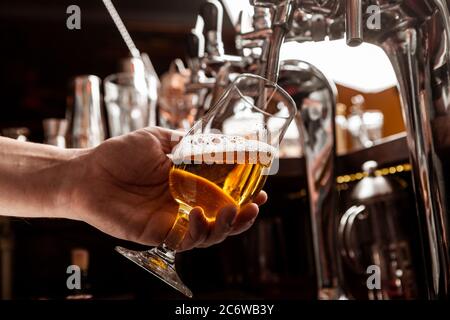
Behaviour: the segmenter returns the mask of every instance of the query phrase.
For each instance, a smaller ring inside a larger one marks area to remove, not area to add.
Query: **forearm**
[[[72,159],[81,151],[68,149],[62,149],[45,145],[21,142],[14,140],[0,137],[0,215],[4,215],[24,217],[64,217],[71,210],[64,210],[64,206],[70,206],[70,191],[72,180],[75,176]]]

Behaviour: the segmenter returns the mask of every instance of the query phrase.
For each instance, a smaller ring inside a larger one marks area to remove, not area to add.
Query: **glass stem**
[[[178,211],[177,217],[171,229],[162,244],[159,245],[156,249],[156,254],[170,264],[174,264],[176,251],[183,240],[185,236],[189,226],[189,213],[191,209],[189,206],[180,205]]]

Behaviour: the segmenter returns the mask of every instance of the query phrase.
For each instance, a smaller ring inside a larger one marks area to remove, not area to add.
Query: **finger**
[[[265,191],[261,191],[252,201],[254,203],[258,205],[259,206],[263,205],[267,201],[268,197],[267,193]]]
[[[189,226],[188,231],[185,236],[181,245],[179,251],[188,250],[193,248],[197,246],[201,243],[205,241],[205,240],[209,234],[210,230],[210,224],[206,219],[201,208],[197,207],[192,209],[189,215]]]
[[[252,226],[258,215],[259,211],[259,206],[254,203],[250,203],[242,207],[235,220],[233,224],[232,229],[229,233],[229,235],[236,235],[241,233],[247,230]]]
[[[203,247],[218,243],[223,241],[227,237],[229,233],[232,229],[232,226],[237,214],[237,209],[234,205],[230,205],[225,207],[221,209],[217,216],[214,224],[212,224],[212,228],[208,236],[203,243],[199,245]]]
[[[181,131],[173,130],[165,128],[155,126],[153,127],[148,127],[143,130],[145,130],[149,132],[153,135],[160,141],[162,148],[163,152],[167,153],[171,153],[173,148],[178,144],[185,133]]]

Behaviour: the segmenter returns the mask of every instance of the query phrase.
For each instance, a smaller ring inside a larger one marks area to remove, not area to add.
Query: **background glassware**
[[[6,128],[2,130],[2,135],[10,138],[25,142],[27,141],[30,134],[30,130],[28,128],[24,127],[9,127],[11,128]]]
[[[57,146],[61,148],[65,148],[66,146],[67,122],[67,120],[65,119],[48,118],[43,120],[44,136],[44,143],[47,144]]]
[[[178,216],[171,230],[161,245],[148,251],[135,251],[116,246],[118,252],[167,283],[187,296],[192,297],[192,291],[184,285],[175,269],[175,254],[188,228],[189,213],[195,205],[202,207],[206,218],[213,222],[218,210],[225,205],[233,204],[239,206],[248,202],[260,191],[268,174],[273,173],[278,168],[275,156],[281,141],[296,112],[296,105],[290,96],[278,85],[259,76],[244,74],[236,79],[225,92],[216,105],[208,111],[202,119],[196,123],[175,148],[172,157],[174,164],[170,173],[170,186],[172,195],[179,204]],[[248,122],[244,128],[236,129],[231,134],[225,133],[227,120],[243,113],[260,121]],[[271,128],[268,124],[273,119],[278,119],[278,125]],[[245,155],[243,163],[239,162],[239,154]],[[192,157],[202,156],[197,164],[198,158],[192,164]]]
[[[178,59],[173,61],[168,72],[161,77],[161,85],[159,93],[159,118],[161,126],[173,129],[178,129],[189,130],[192,126],[196,118],[201,99],[200,93],[193,93],[187,92],[186,87],[187,84],[190,80],[190,76],[192,71],[185,68],[182,61]]]
[[[120,73],[110,75],[104,79],[105,101],[108,118],[109,127],[111,137],[119,136],[150,125],[152,114],[154,115],[155,103],[154,95],[149,88],[150,80],[144,74],[138,73]]]
[[[95,147],[105,140],[104,120],[101,107],[100,78],[94,75],[83,75],[75,77],[71,83],[71,93],[68,98],[68,104],[66,114],[66,118],[68,122],[68,130],[67,139],[68,146],[74,148],[84,148]]]
[[[147,68],[143,58],[128,57],[121,60],[120,63],[120,72],[127,73],[132,73],[137,79],[145,77],[147,85],[148,91],[150,112],[149,110],[149,121],[148,125],[151,126],[157,125],[157,120],[158,116],[157,111],[158,89],[159,85],[160,85],[158,76],[155,72],[150,70]],[[141,54],[146,56],[145,52]]]
[[[365,98],[361,95],[356,95],[351,98],[352,105],[350,114],[347,121],[347,128],[351,135],[353,148],[359,149],[371,147],[378,139],[382,138],[384,121],[384,115],[380,110],[372,109],[365,109]]]
[[[352,114],[348,119],[348,129],[352,136],[353,146],[354,148],[369,147],[373,145],[376,141],[382,138],[384,120],[384,116],[382,112],[374,109],[375,110],[366,110],[360,113]]]

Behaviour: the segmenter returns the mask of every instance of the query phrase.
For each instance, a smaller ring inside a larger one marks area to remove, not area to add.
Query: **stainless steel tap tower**
[[[330,39],[346,38],[348,45],[355,46],[363,42],[372,43],[382,48],[388,56],[397,75],[407,133],[410,160],[413,167],[414,188],[416,195],[427,292],[427,298],[434,299],[448,297],[450,292],[450,250],[449,246],[450,228],[448,220],[450,216],[450,171],[445,165],[450,157],[450,0],[425,0],[421,1],[407,0],[249,0],[256,7],[269,8],[272,14],[271,32],[268,43],[269,48],[264,75],[274,81],[278,80],[279,72],[279,54],[282,42],[288,41],[323,40],[326,36]],[[341,297],[341,286],[339,278],[339,264],[332,251],[332,239],[327,238],[326,231],[316,234],[314,241],[318,277],[319,297],[333,299]],[[323,218],[329,219],[338,212],[329,212],[323,206],[327,197],[319,198],[317,205],[320,210],[314,213],[319,220]]]

